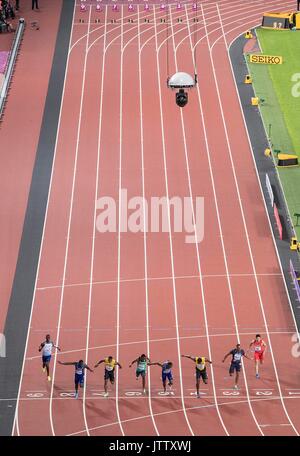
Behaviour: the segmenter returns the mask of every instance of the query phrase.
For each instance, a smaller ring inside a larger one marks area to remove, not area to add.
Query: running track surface
[[[166,88],[166,24],[159,22],[166,15],[157,8],[145,13],[141,6],[130,13],[125,5],[116,13],[105,7],[101,13],[95,13],[95,1],[83,14],[76,5],[73,25],[54,165],[24,365],[13,433],[23,435],[295,435],[300,433],[298,360],[291,355],[294,324],[250,150],[228,56],[228,46],[241,33],[259,23],[263,10],[291,8],[295,2],[223,0],[199,2],[196,29],[190,4],[178,12],[173,6],[170,10],[169,41],[170,74],[181,69],[193,74],[193,46],[197,44],[198,87],[190,92],[188,105],[182,110],[175,106],[175,94]],[[205,237],[199,245],[184,243],[185,233],[98,233],[95,228],[97,198],[108,195],[118,201],[120,189],[128,189],[128,199],[134,196],[172,196],[205,198]],[[255,380],[253,362],[245,361],[239,391],[235,391],[221,358],[239,339],[245,348],[256,332],[260,332],[269,345],[261,380]],[[124,365],[108,398],[103,398],[103,368],[87,374],[87,385],[79,400],[73,399],[73,368],[58,365],[57,360],[72,361],[82,358],[91,365],[111,353]],[[151,367],[147,379],[147,395],[143,396],[129,363],[143,351],[155,360],[173,359],[175,379],[173,395],[161,396],[160,368]],[[201,400],[194,396],[194,367],[191,361],[179,357],[182,353],[208,356],[213,362]],[[37,348],[47,332],[63,349],[52,361],[52,382],[48,383],[41,369]]]

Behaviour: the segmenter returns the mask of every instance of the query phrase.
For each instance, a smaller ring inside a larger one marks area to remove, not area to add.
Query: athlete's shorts
[[[48,356],[42,356],[42,361],[44,364],[49,363],[51,359],[51,355],[46,355]]]
[[[264,356],[264,352],[262,351],[255,351],[254,354],[254,359],[257,360],[263,361]]]
[[[146,375],[146,370],[136,370],[136,377],[140,377],[138,376],[145,377]]]
[[[235,372],[233,371],[240,372],[241,370],[241,363],[239,362],[232,362],[229,369],[229,373],[232,374]]]
[[[197,380],[201,378],[204,380],[202,381],[206,381],[208,378],[206,369],[201,370],[197,369],[196,370],[196,378]]]
[[[79,385],[78,384],[82,387],[84,384],[84,374],[75,374],[75,385]]]
[[[169,382],[172,382],[173,380],[172,373],[170,372],[168,373],[162,373],[162,381],[164,382],[168,379]]]
[[[104,375],[104,379],[107,380],[111,380],[109,381],[114,382],[115,377],[114,376],[114,370],[109,371],[106,369],[105,368]]]

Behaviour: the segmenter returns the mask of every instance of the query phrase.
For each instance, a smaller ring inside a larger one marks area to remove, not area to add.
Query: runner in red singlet
[[[261,365],[262,364],[264,359],[264,357],[266,350],[267,345],[266,344],[259,334],[257,334],[250,344],[249,348],[250,350],[253,346],[254,348],[254,356],[255,366],[256,378],[260,378],[259,371],[259,361]]]

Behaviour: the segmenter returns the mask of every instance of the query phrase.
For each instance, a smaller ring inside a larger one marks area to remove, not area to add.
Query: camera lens
[[[183,89],[180,89],[178,93],[176,93],[176,103],[179,107],[183,107],[187,104],[188,100],[188,95],[186,91],[185,93]]]

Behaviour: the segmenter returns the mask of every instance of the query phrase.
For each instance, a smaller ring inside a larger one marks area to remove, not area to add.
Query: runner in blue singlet
[[[172,362],[167,360],[168,361],[166,361],[162,363],[157,362],[153,363],[149,363],[149,367],[151,365],[157,365],[161,367],[162,369],[162,381],[163,385],[164,393],[166,393],[167,379],[168,381],[168,385],[170,388],[171,390],[173,383],[173,379],[172,370],[173,364]]]
[[[78,385],[79,387],[79,384],[82,389],[84,385],[84,373],[85,369],[90,370],[88,371],[93,372],[93,370],[88,367],[87,364],[85,364],[83,360],[79,360],[78,362],[64,362],[58,361],[59,364],[64,365],[73,365],[75,368],[75,376],[74,380],[75,386],[75,398],[78,399]]]

